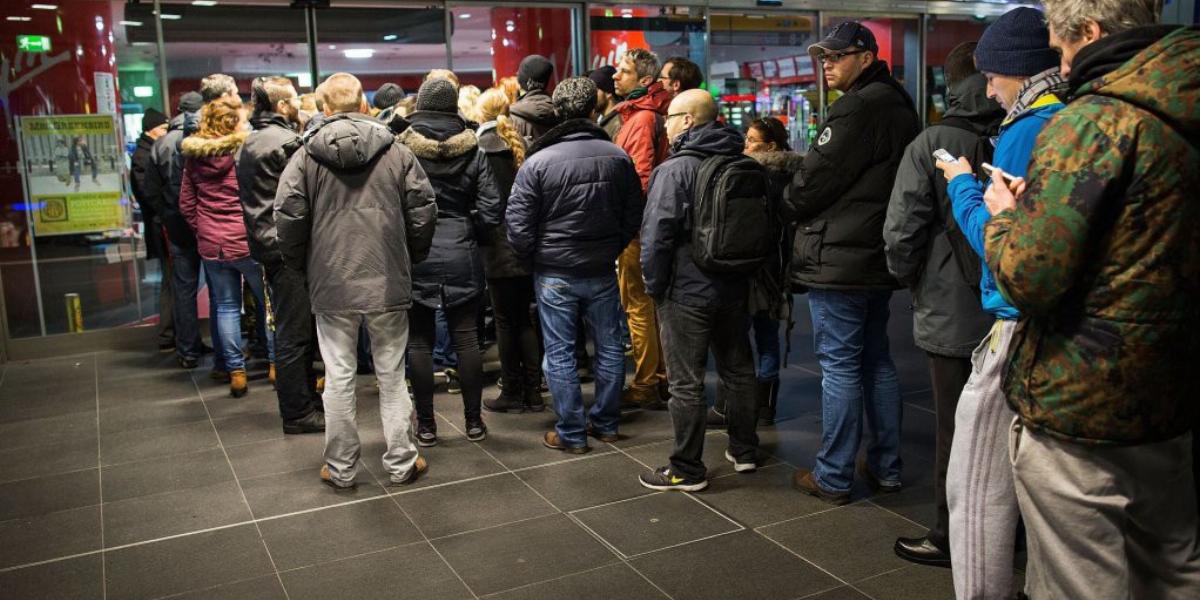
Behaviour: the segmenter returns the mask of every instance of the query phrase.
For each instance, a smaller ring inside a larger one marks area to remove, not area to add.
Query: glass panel
[[[703,8],[682,6],[662,7],[624,5],[609,7],[592,5],[589,11],[591,34],[591,55],[588,68],[594,69],[604,65],[614,65],[629,48],[646,48],[656,53],[662,61],[674,56],[683,56],[702,66],[706,64],[705,49],[705,25]]]
[[[990,21],[995,18],[986,19],[959,17],[935,16],[931,15],[927,22],[926,53],[926,92],[927,96],[926,109],[927,123],[931,124],[941,120],[947,108],[946,84],[943,67],[949,52],[962,42],[978,41]]]
[[[399,84],[407,93],[415,93],[424,77],[432,69],[448,68],[445,33],[444,10],[439,8],[343,8],[335,3],[333,8],[316,11],[318,63],[322,79],[336,72],[349,72],[359,78],[370,100],[381,85],[389,82]]]
[[[834,15],[825,17],[823,30],[827,32],[839,23],[852,20],[860,22],[871,30],[879,46],[879,58],[887,63],[895,79],[902,84],[916,103],[919,96],[920,53],[919,22],[913,17],[903,18],[886,16],[854,15]],[[830,102],[840,94],[830,91]]]
[[[813,61],[805,49],[817,39],[816,14],[800,15],[734,14],[713,14],[710,19],[710,51],[712,58],[709,68],[709,85],[713,92],[721,95],[723,112],[728,122],[745,131],[753,119],[770,116],[780,119],[788,128],[793,148],[798,151],[806,151],[815,133],[819,99]]]
[[[452,8],[452,41],[454,70],[464,84],[471,84],[486,89],[499,79],[516,75],[521,60],[532,53],[548,57],[555,66],[555,75],[551,82],[551,87],[560,80],[574,75],[573,58],[577,50],[573,24],[573,8],[495,7],[472,6]]]

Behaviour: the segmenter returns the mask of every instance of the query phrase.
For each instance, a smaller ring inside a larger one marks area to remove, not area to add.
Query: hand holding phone
[[[970,164],[965,158],[961,159],[956,158],[943,148],[939,148],[933,152],[933,156],[937,161],[935,165],[938,169],[942,170],[943,175],[947,182],[962,174],[972,174],[973,170]]]
[[[934,158],[942,162],[948,163],[952,163],[957,162],[956,158],[952,155],[944,148],[939,148],[933,152]]]
[[[1023,178],[1021,178],[1010,174],[984,161],[981,166],[990,178],[995,173],[999,173],[1002,178],[1008,183],[1011,184]]]

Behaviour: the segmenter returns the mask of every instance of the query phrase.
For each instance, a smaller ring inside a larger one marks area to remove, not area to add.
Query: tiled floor
[[[359,395],[364,464],[356,494],[337,494],[317,481],[323,437],[281,435],[273,393],[263,380],[252,380],[250,396],[234,400],[201,369],[181,372],[167,355],[100,353],[4,366],[0,385],[0,598],[371,598],[772,599],[953,598],[949,571],[910,565],[892,555],[895,536],[921,534],[932,517],[933,420],[924,356],[912,346],[906,295],[893,301],[893,350],[905,392],[904,492],[874,499],[859,485],[852,505],[836,508],[790,490],[790,475],[796,465],[809,466],[820,439],[819,382],[803,298],[798,304],[791,359],[784,376],[780,424],[760,429],[765,466],[753,475],[736,475],[723,459],[724,433],[710,433],[705,447],[712,485],[698,494],[651,493],[635,481],[641,471],[664,463],[670,450],[671,422],[666,412],[634,413],[622,426],[623,440],[576,458],[542,448],[538,436],[552,425],[552,415],[486,415],[491,436],[478,445],[464,439],[458,396],[437,395],[442,444],[425,452],[431,471],[411,488],[384,488],[379,458],[383,444],[373,377],[360,377]]]

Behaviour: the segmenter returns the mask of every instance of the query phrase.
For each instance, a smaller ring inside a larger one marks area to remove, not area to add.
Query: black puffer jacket
[[[428,176],[436,195],[438,221],[429,258],[414,269],[413,289],[415,302],[429,308],[458,306],[473,299],[485,291],[485,276],[479,244],[484,233],[501,222],[500,201],[494,176],[483,151],[479,149],[476,134],[458,114],[418,110],[409,116],[411,126],[398,136],[398,140],[412,150]]]
[[[482,125],[478,131],[478,141],[480,149],[484,151],[496,181],[500,202],[501,223],[487,231],[484,248],[485,273],[489,279],[526,276],[530,274],[529,264],[518,257],[507,239],[506,228],[503,218],[517,170],[513,153],[497,132],[495,122],[489,122]]]
[[[652,172],[648,189],[648,197],[641,230],[641,265],[647,294],[658,302],[667,299],[689,306],[700,307],[727,306],[746,302],[750,273],[718,274],[703,271],[694,263],[690,231],[687,226],[687,216],[691,211],[696,192],[698,171],[703,160],[691,154],[677,155],[684,150],[699,152],[707,156],[742,154],[744,147],[744,137],[736,129],[717,123],[710,123],[698,126],[680,135],[672,144],[672,155]],[[745,232],[760,236],[763,232]]]
[[[168,133],[156,140],[151,150],[151,167],[147,169],[144,186],[149,194],[160,194],[162,199],[162,211],[160,216],[171,243],[184,248],[196,248],[195,236],[177,207],[182,181],[182,167],[183,163],[180,146],[184,138],[195,133],[198,128],[198,114],[184,112],[170,119]]]
[[[286,267],[306,273],[312,309],[316,314],[361,314],[406,310],[412,306],[411,264],[422,261],[429,251],[436,224],[435,193],[414,155],[396,140],[386,127],[363,114],[338,114],[327,119],[307,137],[282,174],[274,204],[279,251]]]
[[[145,225],[144,237],[148,259],[162,258],[163,241],[161,231],[162,191],[159,185],[146,186],[147,175],[156,170],[152,160],[152,148],[155,141],[143,132],[137,140],[135,149],[131,157],[130,183],[133,196],[141,211]]]
[[[906,147],[920,131],[920,122],[909,94],[890,76],[886,62],[876,61],[866,68],[848,92],[832,105],[815,143],[808,153],[790,188],[785,205],[798,224],[793,255],[792,285],[828,289],[895,289],[900,286],[888,271],[884,255],[882,229],[896,171]]]
[[[605,132],[587,119],[574,119],[555,127],[531,147],[529,156],[517,175],[506,211],[507,237],[519,257],[533,260],[533,270],[541,274],[574,277],[594,277],[615,272],[615,259],[637,234],[644,206],[640,180],[628,155],[608,139]]]
[[[509,107],[516,131],[530,142],[536,141],[559,123],[551,97],[545,90],[534,90],[527,93]]]
[[[254,259],[270,270],[278,267],[282,260],[278,253],[274,212],[274,201],[280,177],[290,158],[302,145],[301,139],[287,119],[278,113],[267,112],[254,115],[250,122],[255,131],[247,138],[242,148],[237,165],[237,176],[241,203],[248,233],[249,248]]]

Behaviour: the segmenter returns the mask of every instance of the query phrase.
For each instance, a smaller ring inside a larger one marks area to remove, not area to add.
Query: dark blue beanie
[[[1018,7],[1004,14],[987,28],[980,39],[974,53],[976,66],[979,71],[994,74],[1019,77],[1029,77],[1060,65],[1059,55],[1049,47],[1049,33],[1041,11],[1027,7]]]

